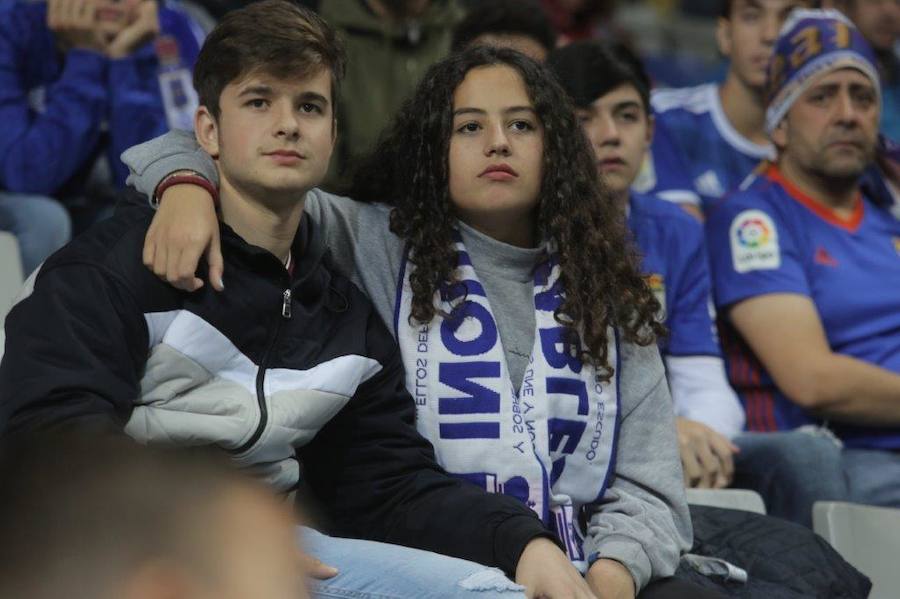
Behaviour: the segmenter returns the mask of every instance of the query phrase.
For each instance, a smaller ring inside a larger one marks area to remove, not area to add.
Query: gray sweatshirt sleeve
[[[346,197],[341,197],[314,188],[306,196],[305,211],[321,228],[335,268],[363,290],[370,298],[389,330],[394,334],[394,315],[397,285],[404,254],[404,242],[390,231],[389,222],[390,207],[380,204],[358,202]]]
[[[692,541],[692,527],[687,505],[677,444],[673,408],[661,359],[656,346],[644,347],[622,342],[619,379],[622,416],[619,433],[614,478],[602,500],[592,508],[589,518],[587,536],[584,546],[586,555],[616,560],[627,567],[639,590],[652,580],[673,575],[681,554],[690,548]]]
[[[128,149],[121,156],[122,161],[128,166],[130,172],[126,183],[151,198],[158,184],[169,174],[178,170],[194,170],[218,186],[218,174],[213,160],[198,144],[192,131],[174,130],[163,135]]]

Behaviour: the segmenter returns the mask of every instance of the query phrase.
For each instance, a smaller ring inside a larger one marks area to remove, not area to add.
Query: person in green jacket
[[[425,71],[450,51],[453,28],[465,15],[458,0],[321,0],[318,13],[343,37],[348,57],[342,95],[336,110],[341,130],[324,187],[330,190],[342,190],[349,179],[355,160],[372,149],[380,134],[418,83]]]

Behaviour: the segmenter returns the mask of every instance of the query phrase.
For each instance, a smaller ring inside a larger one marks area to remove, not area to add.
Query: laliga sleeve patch
[[[777,230],[770,216],[761,210],[748,210],[740,213],[733,220],[730,229],[730,237],[733,265],[736,272],[741,273],[757,270],[769,270],[781,268],[781,256]]]

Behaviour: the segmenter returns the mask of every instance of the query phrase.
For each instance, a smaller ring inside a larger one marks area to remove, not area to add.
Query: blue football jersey
[[[665,323],[670,334],[660,342],[660,349],[664,354],[676,356],[721,355],[714,327],[714,313],[711,297],[709,269],[702,224],[671,202],[632,192],[629,205],[628,226],[642,255],[642,270],[648,277],[651,288],[663,307]]]
[[[654,128],[653,140],[651,146],[655,151],[647,152],[637,175],[631,186],[632,190],[639,193],[651,193],[658,198],[671,202],[701,205],[701,198],[694,188],[687,166],[683,160],[679,148],[668,129],[661,123],[657,122]]]
[[[664,132],[662,137],[652,143],[650,154],[656,171],[673,161],[671,154],[674,150],[685,168],[693,189],[701,198],[704,210],[740,185],[762,161],[774,158],[774,146],[756,144],[738,133],[726,118],[720,101],[718,85],[712,83],[690,88],[655,91],[651,97],[657,125]],[[655,186],[649,192],[657,193]]]
[[[814,302],[833,352],[843,354],[900,374],[900,221],[866,197],[861,195],[851,220],[843,220],[785,180],[776,166],[770,167],[708,214],[707,232],[717,307],[724,314],[728,307],[748,298],[771,293],[791,293],[807,296]],[[764,431],[796,428],[819,420],[783,395],[749,348],[723,318],[722,341],[729,377],[745,406],[748,429]],[[900,449],[900,428],[861,427],[833,422],[829,425],[848,447]]]

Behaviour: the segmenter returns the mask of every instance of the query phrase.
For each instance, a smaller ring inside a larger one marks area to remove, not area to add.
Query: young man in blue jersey
[[[195,104],[190,76],[204,33],[186,11],[154,0],[52,0],[37,2],[15,0],[0,7],[0,120],[4,128],[0,140],[0,229],[12,231],[19,239],[26,274],[67,240],[71,226],[63,203],[89,205],[83,211],[88,220],[101,206],[110,189],[123,187],[128,170],[117,157],[124,149],[178,126],[189,129]]]
[[[777,160],[709,214],[707,229],[718,306],[728,332],[723,338],[732,383],[744,401],[749,429],[758,431],[789,430],[810,426],[828,427],[843,445],[840,456],[851,500],[900,507],[900,287],[900,222],[876,203],[860,188],[860,179],[876,150],[881,91],[872,50],[848,19],[835,11],[803,11],[794,12],[779,37],[768,76],[766,126],[778,151]]]
[[[764,129],[765,102],[763,96],[766,68],[781,25],[794,8],[808,4],[803,0],[723,0],[723,11],[718,21],[716,35],[720,52],[731,61],[725,80],[722,84],[708,83],[697,87],[658,91],[653,94],[652,103],[657,122],[668,131],[674,143],[671,149],[655,143],[651,150],[652,163],[665,164],[673,148],[685,163],[694,188],[701,198],[703,210],[740,184],[761,161],[775,156]]]
[[[744,416],[738,401],[727,381],[713,324],[708,263],[701,224],[670,202],[630,191],[653,135],[654,124],[649,105],[650,82],[639,60],[622,45],[591,41],[575,43],[552,51],[547,62],[575,103],[577,116],[594,150],[599,173],[627,216],[627,224],[643,256],[643,268],[660,303],[670,335],[660,343],[676,411],[681,454],[686,484],[693,487],[724,487],[732,482],[733,454],[738,450],[729,439],[742,431]]]

